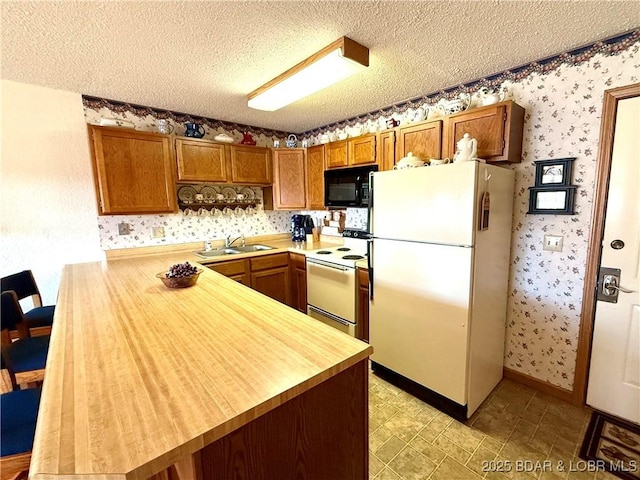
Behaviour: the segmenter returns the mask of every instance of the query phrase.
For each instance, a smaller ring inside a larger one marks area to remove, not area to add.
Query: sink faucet
[[[227,236],[225,240],[225,247],[227,248],[231,247],[232,244],[239,239],[241,239],[241,246],[244,247],[245,245],[245,238],[244,234],[241,234],[241,235],[232,240],[230,235]]]

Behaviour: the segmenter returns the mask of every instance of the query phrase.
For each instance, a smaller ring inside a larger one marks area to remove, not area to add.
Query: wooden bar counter
[[[196,286],[184,289],[169,290],[155,275],[177,262],[194,259],[185,253],[174,253],[66,266],[62,276],[31,463],[30,478],[99,480],[163,478],[172,479],[319,479],[368,479],[367,361],[372,347],[204,267]]]

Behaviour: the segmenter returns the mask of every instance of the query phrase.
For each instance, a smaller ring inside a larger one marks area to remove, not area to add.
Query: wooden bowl
[[[204,270],[198,269],[197,273],[190,276],[184,277],[167,278],[166,275],[167,272],[163,272],[156,274],[156,277],[162,280],[163,283],[169,288],[186,288],[195,285],[200,274]]]

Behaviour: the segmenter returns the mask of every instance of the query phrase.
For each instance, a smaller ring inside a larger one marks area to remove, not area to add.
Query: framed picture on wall
[[[536,170],[535,185],[538,186],[549,186],[553,185],[562,186],[570,186],[571,178],[572,163],[575,159],[575,157],[572,158],[567,158],[551,160],[545,160],[535,161]]]
[[[529,187],[530,193],[528,214],[553,214],[574,215],[574,205],[576,186],[563,186],[561,187]]]

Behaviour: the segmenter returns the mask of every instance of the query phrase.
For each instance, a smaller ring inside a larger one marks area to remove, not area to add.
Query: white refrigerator
[[[373,173],[370,195],[372,199],[369,215],[371,237],[369,255],[370,277],[370,342],[373,347],[372,367],[375,372],[459,418],[470,417],[502,377],[514,183],[514,171],[473,161],[442,165]],[[487,205],[485,192],[490,193]]]

